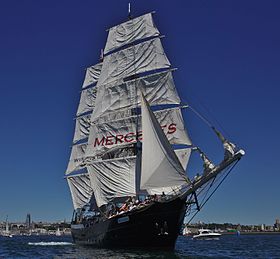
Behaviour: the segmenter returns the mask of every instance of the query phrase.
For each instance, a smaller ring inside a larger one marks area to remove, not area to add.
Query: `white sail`
[[[126,77],[137,74],[157,69],[165,68],[169,68],[170,64],[165,54],[159,38],[156,38],[119,51],[111,54],[104,57],[103,64],[100,76],[97,85],[98,86],[121,80]]]
[[[124,119],[129,117],[133,116],[133,114],[132,109],[126,109],[119,111],[110,113],[106,113],[106,115],[99,117],[97,121],[93,121],[93,123],[91,124],[98,123],[98,124],[110,122],[112,121]]]
[[[169,108],[171,109],[167,109],[156,111],[152,114],[154,114],[156,119],[159,123],[162,129],[170,143],[171,144],[176,144],[191,145],[192,143],[187,133],[186,127],[185,127],[182,114],[180,108]]]
[[[128,117],[128,118],[118,120],[105,122],[101,123],[94,123],[91,127],[90,133],[88,141],[87,156],[95,156],[104,153],[109,149],[134,143],[138,142],[137,141],[136,134],[141,142],[142,139],[142,126],[140,115],[138,119],[137,116]],[[182,115],[180,108],[169,108],[171,109],[159,110],[154,113],[162,128],[167,138],[171,144],[180,144],[191,145],[191,141],[186,131],[183,120]]]
[[[92,116],[92,121],[101,116],[107,113],[113,112],[127,108],[135,107],[140,105],[140,89],[144,93],[145,97],[151,105],[174,104],[179,104],[180,100],[175,87],[171,71],[167,71],[158,73],[147,76],[134,80],[128,81],[120,85],[116,85],[113,83],[97,88],[95,111]]]
[[[184,170],[186,170],[189,160],[191,153],[191,148],[183,148],[185,149],[180,149],[174,150]],[[166,194],[173,194],[179,191],[186,183],[182,184],[184,185],[166,187],[162,187],[158,188],[148,189],[147,192],[152,195],[156,194],[160,195],[164,192]]]
[[[159,32],[154,25],[152,18],[152,14],[150,13],[135,18],[123,23],[113,27],[109,31],[109,32],[104,52],[105,54],[115,49],[123,46],[129,43],[131,43],[137,40],[143,39],[154,36],[158,36]]]
[[[181,164],[184,169],[185,170],[186,170],[189,160],[191,153],[192,148],[185,148],[181,149],[178,149],[174,150],[175,153],[179,160]]]
[[[149,189],[165,187],[178,186],[182,185],[187,182],[189,182],[188,178],[185,175],[185,171],[162,130],[160,125],[155,116],[151,110],[144,96],[142,94],[141,110],[142,108],[142,129],[143,137],[142,158],[141,181],[140,185],[141,189]]]
[[[97,83],[98,80],[101,72],[102,64],[103,63],[99,63],[95,65],[88,68],[87,67],[85,78],[83,83],[82,88],[85,88],[89,86],[90,85]]]
[[[67,175],[75,171],[83,169],[86,165],[85,162],[85,157],[87,145],[85,142],[85,144],[81,144],[73,145],[72,148],[70,158],[67,169],[65,173]]]
[[[128,157],[126,158],[105,160],[101,161],[96,161],[89,164],[87,168],[88,170],[92,188],[94,190],[96,202],[99,207],[109,202],[115,198],[120,197],[133,196],[136,194],[135,189],[135,165],[136,157]]]
[[[90,88],[84,89],[81,94],[81,96],[78,108],[77,115],[78,116],[84,113],[93,111],[93,110],[95,106],[96,93],[97,91],[96,87],[92,87]]]
[[[136,117],[131,117],[121,120],[119,120],[106,123],[98,124],[93,124],[92,127],[88,142],[87,156],[94,156],[99,155],[103,153],[108,149],[113,148],[117,146],[121,146],[136,142]]]
[[[67,181],[69,186],[72,198],[74,209],[80,208],[82,207],[90,201],[93,193],[91,186],[89,176],[86,174],[82,174],[84,175],[80,175],[69,177],[67,177]]]
[[[5,230],[8,235],[9,232],[9,225],[7,220],[6,223]]]
[[[75,132],[74,135],[73,143],[75,143],[88,137],[91,124],[91,114],[89,114],[76,118]]]

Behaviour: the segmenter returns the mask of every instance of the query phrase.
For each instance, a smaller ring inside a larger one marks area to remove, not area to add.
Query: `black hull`
[[[147,248],[151,247],[159,247],[167,249],[173,249],[183,221],[186,209],[185,200],[179,197],[171,201],[161,202],[156,202],[151,205],[141,209],[137,209],[133,211],[107,219],[101,220],[93,225],[88,224],[78,225],[72,225],[71,231],[73,239],[76,244],[97,246],[98,247],[110,248],[119,247],[143,247]]]

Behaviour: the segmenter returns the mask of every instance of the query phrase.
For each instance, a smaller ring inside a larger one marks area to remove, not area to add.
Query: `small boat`
[[[218,240],[221,235],[221,234],[213,232],[212,230],[208,229],[198,229],[199,233],[198,235],[194,235],[193,238],[194,239],[213,239]]]
[[[182,233],[184,236],[188,236],[192,234],[192,232],[188,229],[187,225],[186,228],[185,226],[182,232]]]
[[[61,233],[59,228],[58,227],[55,233],[56,236],[61,236]]]
[[[9,238],[13,237],[13,236],[10,231],[9,229],[8,216],[6,218],[5,231],[3,231],[1,235],[5,237],[9,237]]]
[[[3,237],[7,237],[12,238],[14,236],[12,234],[5,232],[1,234]]]

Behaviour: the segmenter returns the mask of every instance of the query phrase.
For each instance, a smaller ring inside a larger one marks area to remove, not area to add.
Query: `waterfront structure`
[[[277,218],[275,221],[274,228],[276,231],[280,231],[280,220]]]
[[[28,229],[32,228],[31,227],[31,216],[29,212],[26,217],[26,222],[25,222],[27,230]]]

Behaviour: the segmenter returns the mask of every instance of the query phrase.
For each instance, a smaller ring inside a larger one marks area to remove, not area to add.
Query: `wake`
[[[72,243],[68,242],[29,242],[28,245],[41,246],[60,246],[73,245]]]

